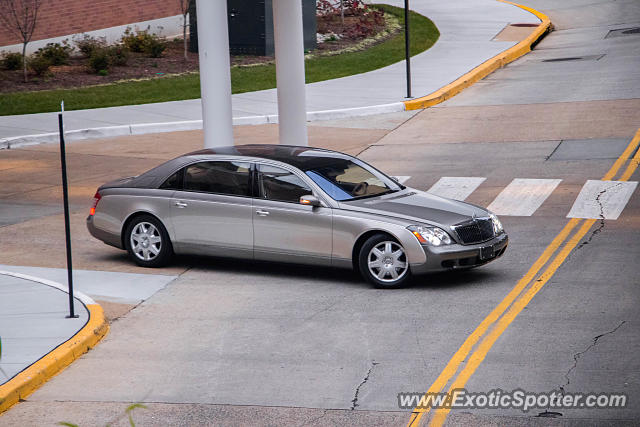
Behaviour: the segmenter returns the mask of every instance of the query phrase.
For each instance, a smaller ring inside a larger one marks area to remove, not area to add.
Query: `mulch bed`
[[[27,83],[23,82],[22,70],[12,71],[0,70],[0,92],[14,92],[69,88],[103,84],[123,80],[161,77],[165,75],[198,71],[198,54],[189,52],[187,62],[183,56],[183,44],[181,40],[170,42],[160,58],[150,58],[147,54],[131,52],[127,66],[112,66],[105,77],[91,72],[87,64],[87,59],[82,57],[71,57],[68,65],[52,66],[50,75],[46,77],[39,77],[32,75]]]
[[[40,77],[30,74],[28,83],[23,82],[22,70],[11,71],[0,69],[0,93],[33,91],[54,89],[73,88],[103,84],[126,80],[157,78],[165,76],[198,71],[198,54],[189,52],[186,62],[183,55],[183,40],[168,41],[167,47],[160,58],[150,58],[147,54],[131,52],[130,57],[126,66],[112,66],[105,77],[91,72],[87,64],[87,59],[79,56],[72,57],[67,65],[51,67],[49,75],[45,77]],[[321,43],[313,53],[321,55],[351,47],[362,41],[363,37],[351,37],[345,36],[336,40]],[[231,56],[232,65],[243,66],[273,62],[275,58],[264,56],[242,56]],[[331,31],[337,34],[348,33],[349,26],[356,25],[356,20],[346,16],[344,28],[338,20],[332,20],[322,23],[323,31]],[[375,33],[382,31],[384,26],[374,29]]]

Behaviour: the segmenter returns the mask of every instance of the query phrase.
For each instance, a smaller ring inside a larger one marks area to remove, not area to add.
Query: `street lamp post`
[[[73,274],[72,271],[72,254],[70,228],[70,216],[68,192],[68,184],[67,175],[66,156],[64,136],[63,114],[62,112],[58,114],[60,153],[63,195],[64,220],[65,226],[66,257],[67,263],[68,296],[69,302],[69,314],[66,318],[77,318],[78,316],[74,310]],[[63,112],[64,110],[64,104],[62,101],[61,106]]]

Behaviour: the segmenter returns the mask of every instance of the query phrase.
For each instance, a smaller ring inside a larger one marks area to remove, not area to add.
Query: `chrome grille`
[[[463,244],[473,244],[486,241],[494,237],[494,233],[492,220],[489,218],[475,218],[474,220],[453,226],[453,228]]]

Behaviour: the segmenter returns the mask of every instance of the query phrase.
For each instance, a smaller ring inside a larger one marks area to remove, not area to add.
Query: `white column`
[[[230,69],[227,5],[226,0],[198,0],[196,4],[198,24],[198,41],[202,110],[204,134],[204,147],[209,148],[229,145],[233,145],[232,111]]]
[[[279,138],[280,144],[308,146],[307,136],[305,90],[304,47],[301,0],[273,0],[274,39],[275,45],[276,68],[279,126]]]

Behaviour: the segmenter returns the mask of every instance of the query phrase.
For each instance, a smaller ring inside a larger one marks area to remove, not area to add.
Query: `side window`
[[[312,193],[311,188],[301,179],[292,173],[282,168],[264,165],[257,165],[258,177],[259,197],[266,199],[279,201],[299,203],[300,196],[307,195]]]
[[[183,168],[175,173],[165,180],[165,182],[160,185],[159,189],[181,190],[183,185]]]
[[[250,163],[223,161],[212,161],[210,162],[201,162],[186,167],[184,174],[184,190],[230,195],[249,196],[250,180]]]

